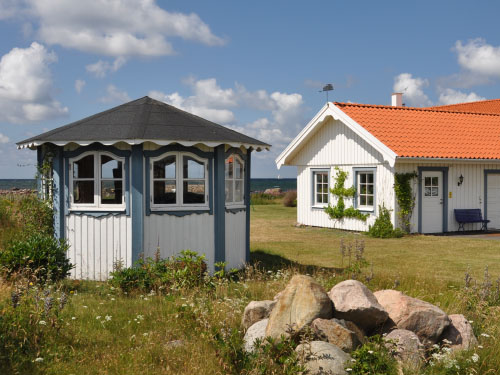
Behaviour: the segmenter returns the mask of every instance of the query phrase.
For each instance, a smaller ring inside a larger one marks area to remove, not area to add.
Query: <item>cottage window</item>
[[[152,172],[151,195],[151,208],[158,210],[167,208],[173,210],[177,209],[208,208],[208,164],[207,159],[200,158],[193,154],[180,152],[170,152],[159,157],[151,159],[150,168]]]
[[[314,199],[313,197],[314,206],[324,206],[328,205],[329,199],[329,175],[328,171],[313,171],[313,177]]]
[[[125,206],[123,186],[124,188],[124,160],[105,152],[90,152],[69,160],[71,193],[70,191],[70,208],[106,210],[111,209],[123,209]]]
[[[237,154],[234,153],[225,159],[225,199],[226,205],[244,205],[244,162],[241,157]]]
[[[357,185],[356,189],[357,195],[357,208],[361,210],[373,210],[374,206],[375,196],[375,192],[374,171],[357,171]]]

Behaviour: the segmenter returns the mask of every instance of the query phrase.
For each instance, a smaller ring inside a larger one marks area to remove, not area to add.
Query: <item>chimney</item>
[[[403,94],[401,93],[393,93],[391,97],[392,97],[392,101],[391,105],[395,107],[402,107],[403,104],[402,99]]]

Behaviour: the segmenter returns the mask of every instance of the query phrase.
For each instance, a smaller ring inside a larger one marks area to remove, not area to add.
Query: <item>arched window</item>
[[[69,160],[70,190],[70,208],[87,209],[121,209],[125,208],[124,188],[124,159],[107,152],[88,152]]]
[[[151,210],[172,209],[208,208],[208,161],[193,154],[184,152],[169,152],[158,157],[150,159],[151,182],[150,183],[151,189],[150,193],[151,205]]]
[[[226,205],[244,205],[244,183],[245,167],[243,159],[237,154],[233,153],[228,156],[225,160],[225,199]]]

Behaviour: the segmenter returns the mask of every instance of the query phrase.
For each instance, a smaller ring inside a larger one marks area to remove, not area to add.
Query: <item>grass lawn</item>
[[[296,219],[296,209],[278,205],[252,206],[251,217],[251,249],[253,258],[265,261],[271,259],[276,262],[297,263],[304,265],[339,268],[343,266],[339,247],[340,239],[351,240],[357,239],[365,241],[365,256],[373,265],[374,273],[383,275],[387,278],[400,278],[423,279],[442,283],[463,283],[465,273],[469,267],[474,278],[481,278],[487,265],[490,274],[496,278],[500,275],[500,241],[449,236],[434,236],[414,235],[393,239],[375,239],[363,234],[331,229],[310,227],[295,227]]]

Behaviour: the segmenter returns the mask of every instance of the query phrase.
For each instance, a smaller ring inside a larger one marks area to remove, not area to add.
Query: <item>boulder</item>
[[[264,339],[266,336],[265,332],[267,324],[269,319],[263,319],[250,326],[244,336],[244,348],[246,352],[252,352],[254,349],[255,341],[258,339]]]
[[[412,366],[414,368],[420,366],[422,359],[423,348],[421,343],[417,335],[409,330],[401,329],[395,329],[388,334],[385,338],[386,341],[392,341],[395,346],[396,356],[399,360],[408,365]],[[388,346],[393,347],[389,342]]]
[[[424,345],[430,345],[436,343],[443,332],[450,324],[450,320],[445,312],[436,306],[424,301],[410,297],[396,290],[382,290],[374,293],[378,301],[388,313],[391,320],[396,324],[397,328],[409,330],[415,333]]]
[[[327,374],[332,375],[346,375],[345,365],[351,360],[351,356],[344,352],[338,347],[332,344],[322,341],[311,341],[313,342],[298,345],[296,351],[299,355],[299,357],[304,358],[306,370],[308,375],[323,375]]]
[[[334,286],[328,294],[330,298],[333,302],[335,311],[334,315],[336,318],[343,319],[354,322],[358,326],[362,328],[365,332],[370,332],[385,322],[388,317],[387,313],[377,300],[374,295],[365,285],[358,281],[354,280],[346,280]]]
[[[466,318],[461,314],[453,314],[449,316],[451,323],[448,327],[443,333],[441,340],[443,341],[448,339],[450,347],[454,350],[467,350],[477,345],[477,340],[473,332],[472,326]]]
[[[245,308],[242,318],[242,325],[245,330],[255,323],[261,320],[269,317],[271,311],[276,303],[276,301],[265,300],[263,301],[251,301]]]
[[[295,275],[291,280],[280,296],[270,315],[266,331],[266,336],[278,338],[282,335],[287,335],[290,329],[297,331],[310,324],[314,319],[319,318],[329,319],[333,317],[333,306],[331,301],[325,291],[315,280],[308,276],[300,275]]]
[[[335,345],[346,352],[351,352],[361,345],[363,338],[358,337],[357,333],[347,328],[346,321],[335,319],[324,319],[318,318],[313,321],[311,327],[320,340],[328,342]],[[349,322],[353,325],[355,324]]]

